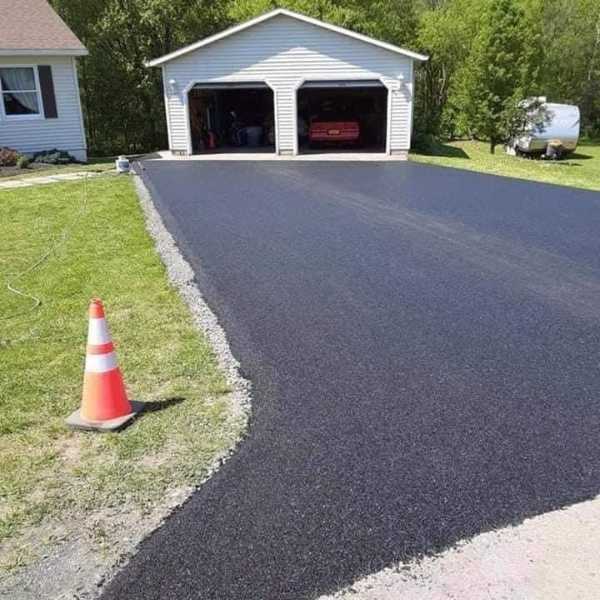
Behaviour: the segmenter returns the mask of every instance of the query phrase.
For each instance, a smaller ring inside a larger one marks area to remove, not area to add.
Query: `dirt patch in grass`
[[[246,427],[248,414],[232,356],[227,361],[213,350],[223,332],[217,330],[183,266],[164,268],[146,229],[131,177],[105,176],[84,181],[0,192],[0,217],[4,234],[0,240],[0,351],[2,366],[0,391],[0,593],[12,599],[94,597],[111,572],[162,519],[230,453]],[[104,300],[119,359],[131,398],[149,403],[152,408],[122,433],[99,435],[68,431],[63,419],[79,405],[85,347],[87,301],[95,295]],[[174,245],[163,242],[161,252],[176,252]],[[191,313],[182,299],[196,302]],[[20,291],[21,295],[8,292],[7,283]],[[175,281],[180,295],[167,280]],[[152,208],[145,199],[146,214]]]

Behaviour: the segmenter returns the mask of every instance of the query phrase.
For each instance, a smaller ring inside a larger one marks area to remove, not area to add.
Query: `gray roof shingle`
[[[85,55],[87,51],[81,42],[52,8],[46,0],[0,0],[0,55],[31,54],[48,54]]]

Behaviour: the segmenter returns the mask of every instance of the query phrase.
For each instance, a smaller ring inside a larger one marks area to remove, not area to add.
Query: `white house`
[[[410,144],[413,114],[414,76],[415,62],[427,60],[426,56],[284,9],[278,9],[147,63],[148,67],[161,67],[170,147],[173,153],[187,155],[199,152],[243,150],[239,130],[245,130],[247,144],[282,155],[309,152],[317,137],[314,123],[324,127],[321,150],[343,147],[346,152],[358,149],[406,156]]]
[[[89,52],[45,0],[0,0],[0,147],[6,146],[28,154],[56,148],[67,151],[80,161],[87,159],[85,134],[80,101],[76,63],[76,58]]]

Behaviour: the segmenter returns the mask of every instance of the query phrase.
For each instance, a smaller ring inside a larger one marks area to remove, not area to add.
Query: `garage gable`
[[[185,53],[166,62],[163,66],[170,72],[177,72],[186,77],[188,73],[195,72],[208,80],[218,79],[223,80],[242,77],[256,79],[257,75],[273,79],[306,77],[313,78],[320,73],[332,78],[341,72],[363,78],[384,76],[401,79],[408,74],[413,60],[406,56],[367,43],[284,15],[280,15],[237,34]]]
[[[217,34],[158,58],[147,62],[145,66],[158,66],[193,51],[230,37],[276,17],[283,16],[303,22],[353,38],[364,42],[416,60],[426,61],[428,57],[424,55],[378,40],[362,34],[285,9],[277,9],[259,16],[251,20],[230,28]]]

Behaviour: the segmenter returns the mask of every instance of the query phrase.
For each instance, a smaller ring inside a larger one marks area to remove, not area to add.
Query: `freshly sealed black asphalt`
[[[396,562],[444,548],[465,538],[600,494],[600,194],[407,163],[171,162],[147,161],[145,175],[166,224],[197,273],[199,285],[224,326],[234,351],[253,386],[252,429],[234,457],[152,536],[103,594],[105,599],[173,599],[266,600],[315,598]]]

